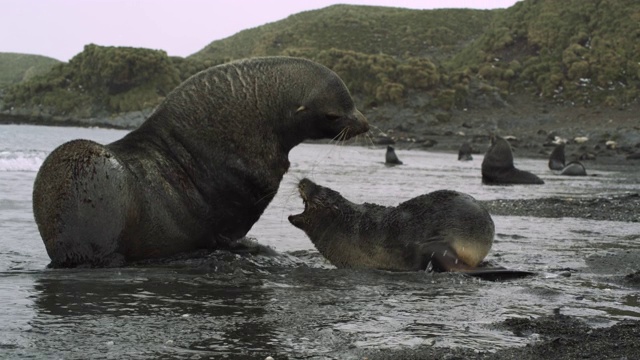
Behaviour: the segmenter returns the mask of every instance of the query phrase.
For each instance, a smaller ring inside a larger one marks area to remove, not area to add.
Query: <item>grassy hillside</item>
[[[387,102],[401,103],[408,93],[413,90],[424,92],[434,100],[431,107],[449,109],[454,103],[458,86],[450,82],[448,75],[441,72],[439,62],[450,58],[482,33],[501,10],[492,11],[460,9],[418,10],[383,7],[344,5],[334,5],[323,9],[299,13],[280,21],[244,31],[225,39],[213,42],[188,58],[192,59],[221,61],[252,56],[282,55],[307,57],[330,67],[340,75],[354,94],[364,99],[365,103],[375,105]]]
[[[12,53],[0,53],[0,88],[33,78],[34,76],[46,73],[56,64],[61,63],[58,60],[44,56]]]
[[[435,102],[434,106],[451,107],[452,96],[440,96],[446,76],[441,75],[433,59],[448,58],[488,27],[496,12],[475,10],[443,10],[423,11],[381,7],[336,5],[324,9],[300,13],[283,20],[253,29],[246,30],[226,39],[214,42],[188,58],[168,58],[165,53],[144,49],[101,47],[90,44],[67,64],[61,64],[45,75],[11,88],[5,99],[6,106],[45,106],[54,113],[86,117],[101,111],[118,112],[135,110],[157,104],[167,92],[181,80],[208,66],[243,57],[270,55],[285,55],[302,56],[317,60],[338,72],[355,94],[374,104],[391,101],[399,103],[410,89],[426,91],[435,98],[444,99]]]
[[[509,92],[524,92],[549,99],[587,104],[594,103],[617,106],[638,100],[640,78],[640,3],[636,0],[526,0],[517,3],[500,14],[481,38],[459,53],[449,65],[452,70],[463,70]]]
[[[188,58],[168,57],[164,51],[89,45],[68,63],[58,64],[47,73],[9,88],[5,97],[5,107],[46,107],[52,114],[68,114],[79,117],[144,109],[155,105],[182,80],[204,68],[230,60],[252,56],[281,55],[303,56],[322,63],[336,71],[345,81],[352,92],[365,107],[393,103],[406,107],[416,103],[420,112],[440,111],[477,105],[488,106],[486,99],[495,99],[512,94],[521,94],[563,103],[592,104],[619,107],[638,101],[640,81],[640,4],[637,0],[524,0],[505,10],[467,10],[463,9],[419,10],[365,6],[337,5],[293,15],[283,20],[240,32],[228,38],[213,42]]]
[[[155,106],[168,93],[191,74],[212,65],[212,62],[187,61],[181,58],[171,58],[163,51],[124,47],[104,47],[90,44],[79,54],[72,58],[69,62],[56,65],[47,73],[16,85],[9,89],[5,100],[7,104],[30,107],[36,106],[50,109],[51,114],[67,114],[80,117],[89,117],[101,112],[116,113],[143,109]]]
[[[307,51],[316,51],[332,49],[346,50],[366,54],[385,54],[398,57],[427,56],[437,59],[455,53],[468,42],[481,34],[500,10],[489,11],[460,9],[414,10],[398,8],[345,5],[336,5],[317,10],[304,12],[290,16],[283,20],[255,28],[242,31],[235,35],[225,39],[213,42],[189,58],[225,60],[252,56],[279,55],[294,49],[303,49]]]

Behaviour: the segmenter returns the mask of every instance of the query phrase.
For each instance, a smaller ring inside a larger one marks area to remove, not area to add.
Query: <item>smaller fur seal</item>
[[[368,268],[395,271],[454,271],[491,280],[528,276],[533,273],[499,268],[487,269],[477,268],[491,249],[495,232],[494,223],[488,211],[472,197],[466,194],[450,190],[441,190],[422,195],[404,202],[395,207],[388,207],[370,203],[356,204],[342,197],[340,193],[329,188],[318,185],[306,178],[300,181],[298,188],[305,208],[302,214],[288,216],[290,223],[304,231],[321,254],[338,268]]]
[[[399,159],[395,153],[394,149],[390,144],[387,148],[385,156],[385,164],[389,166],[399,165],[403,164],[403,162],[399,160]]]
[[[463,142],[459,149],[458,156],[458,160],[461,161],[469,161],[473,159],[472,154],[472,148],[469,142]]]
[[[562,170],[565,166],[565,143],[561,143],[556,146],[550,155],[549,159],[548,164],[549,169],[554,170]]]
[[[495,135],[491,135],[491,145],[485,155],[481,166],[482,180],[484,184],[493,185],[528,184],[544,184],[544,181],[537,176],[527,171],[520,170],[514,167],[512,150],[510,144],[506,140],[499,136]]]
[[[586,176],[587,174],[586,170],[583,164],[578,161],[572,161],[563,168],[560,174],[560,175],[575,176]]]

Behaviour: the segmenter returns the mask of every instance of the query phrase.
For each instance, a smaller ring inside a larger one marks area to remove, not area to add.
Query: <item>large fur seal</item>
[[[403,164],[403,162],[399,160],[399,159],[395,153],[395,151],[393,147],[389,145],[388,144],[387,149],[385,155],[385,164],[388,166],[392,166],[399,165]]]
[[[493,220],[487,210],[471,196],[451,190],[439,190],[408,200],[395,207],[388,207],[370,203],[356,204],[346,199],[332,189],[318,185],[308,179],[301,179],[298,189],[305,205],[304,213],[288,216],[289,221],[306,233],[320,253],[338,268],[369,268],[396,271],[417,271],[421,270],[456,271],[489,279],[521,277],[532,273],[501,268],[487,269],[477,268],[491,248],[495,232]]]
[[[506,140],[496,135],[491,135],[491,144],[484,157],[481,167],[482,179],[483,183],[492,185],[507,184],[544,184],[544,181],[532,173],[515,168],[513,162],[513,156],[511,147]]]
[[[117,266],[129,261],[162,257],[203,248],[215,249],[229,246],[248,232],[277,192],[281,179],[289,167],[288,152],[305,139],[339,138],[346,139],[369,130],[366,119],[356,108],[347,88],[339,77],[326,67],[305,59],[282,57],[266,57],[249,59],[216,66],[192,76],[173,91],[140,127],[116,142],[104,146],[89,140],[76,140],[61,145],[47,157],[37,175],[33,192],[33,207],[35,218],[53,267],[96,266]]]

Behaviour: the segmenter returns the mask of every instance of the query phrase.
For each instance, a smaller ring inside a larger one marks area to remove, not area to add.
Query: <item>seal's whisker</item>
[[[369,127],[378,131],[380,135],[381,134],[387,134],[383,131],[378,127],[372,124],[369,124]],[[371,132],[371,130],[368,131]]]
[[[340,145],[340,143],[344,141],[350,128],[346,127],[340,131],[330,142],[332,144]]]
[[[368,132],[365,134],[364,135],[369,142],[371,146],[371,147],[375,147],[376,145],[370,132]]]
[[[297,175],[293,175],[295,180],[292,187],[287,186],[286,195],[284,198],[283,203],[284,206],[281,208],[280,217],[280,221],[284,222],[284,221],[288,216],[291,208],[290,204],[296,204],[297,202],[299,192],[298,191],[298,184],[304,176]]]
[[[265,195],[260,198],[256,200],[254,204],[258,204],[262,202],[263,201],[268,198],[276,195],[277,194],[277,190],[270,192],[265,194]]]
[[[375,144],[371,135],[370,132],[365,132],[367,133],[357,135],[356,138],[356,140],[364,139],[362,140],[363,145],[373,148],[374,146],[375,148]],[[362,137],[359,136],[363,135],[362,136]]]

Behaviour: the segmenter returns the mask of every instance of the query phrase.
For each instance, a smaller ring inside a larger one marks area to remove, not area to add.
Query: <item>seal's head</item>
[[[304,211],[296,215],[290,215],[288,218],[291,224],[307,232],[311,231],[314,226],[323,223],[322,219],[331,219],[336,213],[340,211],[339,201],[344,199],[339,193],[331,189],[316,184],[308,179],[304,178],[299,183],[298,189],[304,205]]]
[[[491,133],[490,138],[491,144],[485,155],[482,165],[483,168],[495,168],[506,169],[513,168],[514,159],[511,147],[508,141],[501,137]]]
[[[365,117],[356,107],[348,88],[336,73],[322,65],[303,59],[289,58],[288,61],[295,65],[293,75],[306,81],[299,84],[291,84],[291,90],[297,92],[290,97],[293,99],[296,95],[300,99],[294,117],[295,123],[299,124],[300,133],[305,133],[308,139],[332,139],[345,140],[369,130],[369,125]],[[292,83],[298,80],[293,78]]]

